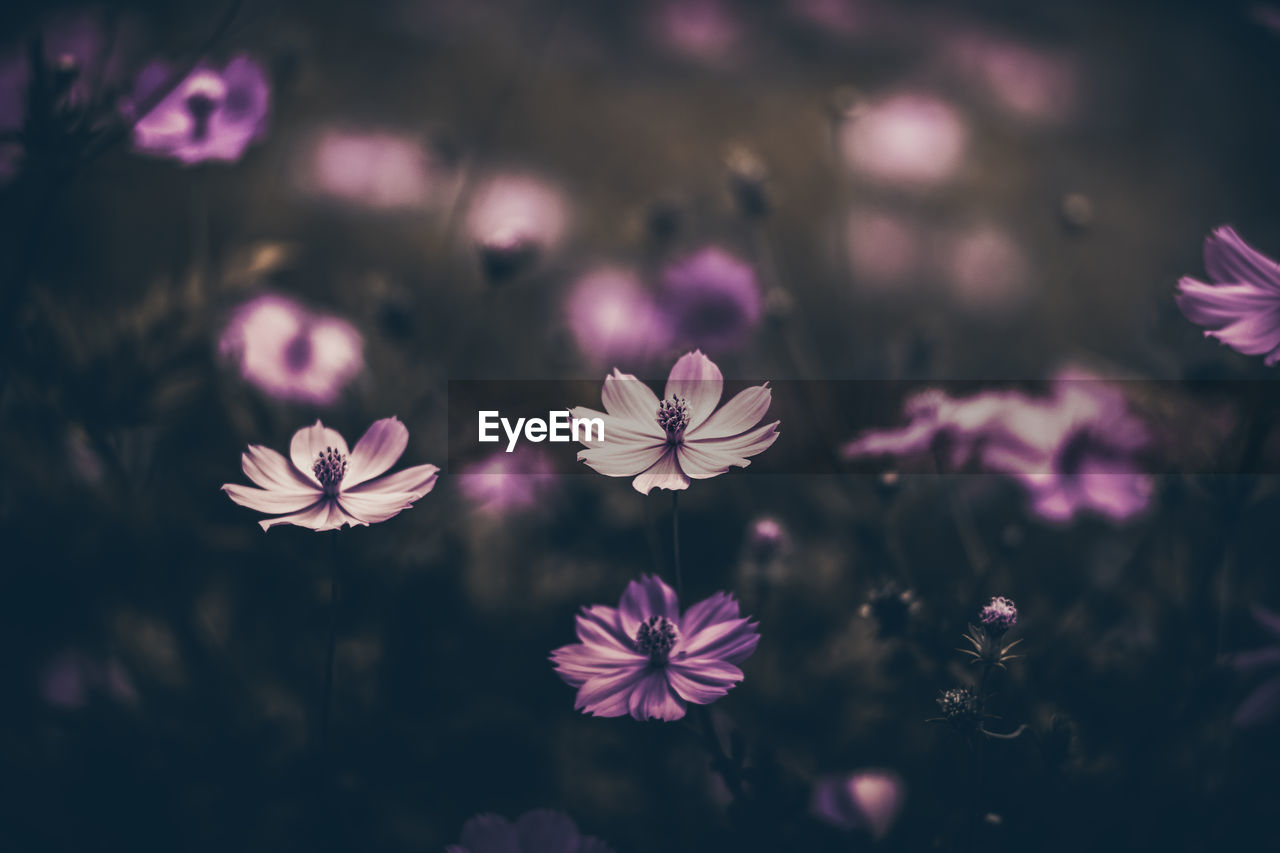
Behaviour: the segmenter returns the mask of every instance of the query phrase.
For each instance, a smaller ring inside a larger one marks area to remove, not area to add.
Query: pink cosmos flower
[[[398,460],[408,444],[408,430],[396,417],[376,420],[351,451],[341,433],[323,426],[320,421],[296,431],[291,442],[289,459],[269,448],[252,444],[242,456],[242,471],[261,489],[229,483],[221,487],[235,503],[268,514],[288,513],[259,521],[264,531],[277,524],[291,524],[319,531],[366,525],[389,520],[433,489],[439,468],[430,464],[414,466],[376,480]]]
[[[234,162],[240,159],[249,145],[265,136],[270,100],[270,89],[265,73],[257,62],[246,56],[236,56],[220,71],[206,65],[199,66],[135,125],[133,143],[136,150],[148,155],[173,158],[187,165],[210,161]],[[152,63],[139,77],[135,101],[144,102],[167,78],[171,71],[164,63]]]
[[[579,689],[574,708],[595,716],[616,717],[628,714],[638,720],[676,720],[684,717],[689,702],[706,705],[723,696],[744,677],[738,666],[752,654],[759,640],[757,623],[741,617],[736,600],[721,591],[681,613],[676,593],[658,577],[648,576],[629,584],[617,609],[602,605],[587,606],[576,618],[579,643],[558,648],[550,655],[563,681]]]
[[[662,303],[663,313],[674,330],[677,344],[694,342],[713,350],[735,350],[746,344],[764,316],[764,301],[755,271],[751,265],[713,245],[681,259],[663,270]]]
[[[464,468],[458,477],[459,486],[466,497],[483,513],[495,515],[532,509],[544,503],[555,488],[558,481],[552,462],[543,451],[525,447],[520,447],[510,453],[501,450]]]
[[[612,848],[596,838],[581,835],[572,819],[561,813],[544,809],[539,809],[524,813],[514,824],[503,817],[491,814],[478,815],[467,821],[463,828],[459,844],[449,846],[445,853],[613,853]]]
[[[876,839],[884,838],[901,811],[905,797],[905,786],[897,774],[886,771],[862,771],[843,777],[828,777],[817,781],[813,788],[812,811],[819,819],[842,830],[864,829]]]
[[[1093,512],[1118,521],[1127,519],[1147,508],[1152,490],[1151,478],[1139,470],[1136,457],[1150,441],[1146,426],[1129,412],[1123,393],[1086,373],[1066,369],[1055,378],[1050,397],[1033,397],[1018,391],[989,391],[964,399],[955,399],[940,391],[927,391],[909,400],[905,407],[910,422],[900,429],[870,430],[842,448],[846,458],[887,455],[906,456],[927,453],[940,439],[949,445],[951,463],[958,467],[975,460],[982,469],[1013,477],[1027,492],[1033,512],[1048,521],[1069,521],[1079,512]]]
[[[941,183],[952,177],[960,168],[968,141],[968,130],[957,111],[946,103],[930,95],[921,93],[902,93],[872,104],[843,127],[839,138],[847,162],[859,172],[882,182],[910,186],[926,187]]]
[[[478,252],[485,274],[494,282],[506,281],[527,269],[540,258],[553,250],[562,240],[568,225],[568,205],[560,190],[538,179],[524,175],[511,174],[494,177],[476,191],[467,215],[467,231]]]
[[[565,314],[569,329],[581,352],[595,362],[606,364],[614,360],[646,360],[666,346],[670,328],[669,322],[661,315],[653,298],[633,271],[621,268],[604,267],[589,271],[574,284],[565,302]]]
[[[577,458],[598,472],[612,477],[634,477],[633,486],[644,495],[657,488],[676,491],[688,488],[691,479],[707,479],[726,472],[731,466],[746,467],[751,458],[771,446],[778,436],[779,421],[757,427],[771,403],[771,391],[767,384],[747,388],[716,411],[724,390],[721,369],[699,350],[684,354],[671,369],[661,402],[645,383],[616,369],[605,380],[602,396],[606,413],[583,407],[570,410],[572,419],[601,419],[604,425],[602,441],[597,434],[583,430],[580,440],[586,447]]]
[[[1206,239],[1204,249],[1205,267],[1213,283],[1205,283],[1189,277],[1180,279],[1175,298],[1180,309],[1189,320],[1207,329],[1205,336],[1212,337],[1246,355],[1263,355],[1266,366],[1274,366],[1280,359],[1280,265],[1249,246],[1231,226],[1216,228]]]
[[[351,324],[337,317],[313,313],[293,300],[274,294],[267,294],[252,299],[236,310],[219,340],[219,353],[237,364],[244,378],[273,397],[322,405],[333,404],[342,389],[363,367],[363,338]]]

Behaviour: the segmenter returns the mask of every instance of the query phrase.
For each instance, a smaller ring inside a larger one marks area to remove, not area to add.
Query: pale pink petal
[[[551,653],[551,658],[560,677],[572,686],[578,687],[591,678],[610,674],[621,668],[632,668],[647,663],[647,658],[637,653],[600,646],[589,646],[579,643],[558,648]]]
[[[666,489],[675,491],[687,489],[689,485],[689,478],[680,470],[675,453],[669,446],[656,463],[633,480],[633,487],[643,494],[647,494],[654,488]]]
[[[622,629],[620,615],[617,609],[603,605],[583,606],[580,614],[576,617],[577,635],[582,642],[591,645],[599,645],[627,651],[632,650],[631,637]]]
[[[259,489],[236,484],[224,484],[221,489],[236,503],[245,507],[269,514],[277,514],[295,512],[311,506],[321,500],[323,494],[318,488],[308,492],[302,491],[293,491],[289,492]]]
[[[1204,251],[1206,269],[1216,281],[1227,283],[1248,282],[1280,293],[1280,265],[1251,247],[1229,225],[1217,229],[1206,239]]]
[[[1209,284],[1185,276],[1179,282],[1175,300],[1183,314],[1194,323],[1211,328],[1225,325],[1243,317],[1276,308],[1280,301],[1280,295],[1247,282],[1237,283]]]
[[[630,691],[629,710],[633,718],[642,721],[654,719],[672,721],[682,718],[686,712],[686,703],[672,690],[664,671],[658,670],[650,673]]]
[[[740,619],[713,624],[691,636],[683,637],[675,652],[689,658],[714,658],[727,661],[738,665],[753,653],[759,641],[759,636],[755,624],[746,619]]]
[[[333,500],[325,500],[299,513],[260,520],[259,524],[265,530],[277,525],[288,524],[304,527],[319,531],[341,528],[345,523],[354,526],[365,526],[364,522],[350,518]]]
[[[633,375],[621,373],[616,367],[614,373],[606,378],[602,394],[603,405],[609,414],[627,422],[628,427],[643,434],[655,437],[665,437],[665,433],[658,425],[656,417],[659,406],[659,401],[651,389]]]
[[[641,623],[653,616],[663,617],[677,625],[679,621],[679,605],[676,592],[660,578],[654,575],[646,575],[639,580],[631,581],[624,592],[618,609],[619,625],[626,638],[634,638]]]
[[[779,422],[774,422],[742,435],[727,438],[711,439],[689,439],[677,448],[680,468],[692,479],[706,479],[725,473],[731,466],[744,467],[750,464],[748,457],[756,455],[771,446],[777,439]]]
[[[346,513],[369,524],[377,523],[388,520],[404,510],[411,508],[416,496],[409,493],[373,491],[365,493],[341,493],[336,500]]]
[[[290,447],[290,454],[294,467],[318,486],[320,482],[315,479],[313,469],[316,461],[326,448],[332,448],[345,456],[349,456],[348,446],[344,438],[337,431],[324,427],[319,418],[314,425],[300,429],[293,436]]]
[[[344,489],[353,487],[385,472],[399,459],[407,446],[409,434],[405,425],[393,416],[375,421],[357,443],[350,454],[348,471],[343,480]]]
[[[740,618],[739,605],[731,595],[723,592],[718,592],[686,609],[679,626],[681,632],[685,637],[690,637],[713,623]]]
[[[436,483],[439,469],[436,465],[425,464],[411,467],[378,479],[366,482],[342,491],[343,496],[379,493],[404,493],[412,495],[414,500],[418,500],[431,491]]]
[[[667,666],[667,676],[673,689],[685,700],[702,705],[708,704],[725,695],[735,685],[742,681],[743,673],[737,666],[723,661],[707,658],[672,660]]]
[[[720,401],[723,390],[723,377],[718,366],[698,349],[682,356],[673,367],[669,375],[664,392],[664,400],[676,394],[688,402],[690,419],[686,434],[695,430],[707,419]]]
[[[605,432],[609,443],[580,451],[577,458],[599,473],[609,476],[634,476],[651,468],[669,448],[665,441],[658,439],[648,439],[652,444],[635,444],[623,443],[613,444],[614,437]]]
[[[712,413],[708,419],[686,432],[687,438],[708,439],[728,437],[744,433],[757,425],[767,412],[771,402],[771,391],[767,384],[749,388],[740,392],[721,408]]]
[[[1277,360],[1271,355],[1280,347],[1280,306],[1271,310],[1243,317],[1217,331],[1207,331],[1206,335],[1213,337],[1244,354],[1251,355],[1269,354],[1265,362],[1269,365]]]
[[[575,702],[575,709],[597,716],[608,717],[622,716],[629,712],[629,697],[632,690],[651,670],[647,661],[632,668],[621,667],[611,673],[590,678],[579,688]]]
[[[315,482],[298,471],[284,456],[273,449],[258,445],[250,445],[247,452],[242,455],[242,470],[251,481],[264,488],[285,491],[315,490],[318,486]]]
[[[612,446],[624,443],[649,445],[665,443],[666,435],[657,425],[655,408],[654,417],[650,419],[654,429],[650,429],[648,423],[638,424],[632,420],[614,416],[585,407],[576,407],[569,410],[571,421],[599,419],[603,425],[603,441],[599,437],[601,431],[593,425],[583,424],[579,427],[578,441],[588,447]]]

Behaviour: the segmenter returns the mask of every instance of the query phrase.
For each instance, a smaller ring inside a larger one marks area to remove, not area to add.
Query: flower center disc
[[[671,621],[661,616],[652,616],[640,624],[635,637],[635,644],[638,651],[649,656],[651,662],[657,665],[663,665],[669,660],[670,654],[678,639],[677,629]]]
[[[670,399],[661,401],[656,417],[657,424],[666,432],[669,443],[676,444],[681,441],[685,430],[689,424],[690,418],[687,400],[674,393]]]
[[[313,467],[313,472],[317,479],[329,494],[336,494],[338,486],[345,475],[348,465],[346,456],[331,447],[327,447],[324,451],[320,452]]]

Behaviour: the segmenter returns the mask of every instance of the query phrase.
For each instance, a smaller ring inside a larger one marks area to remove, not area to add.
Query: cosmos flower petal
[[[656,418],[656,406],[650,421],[655,429],[649,429],[647,425],[638,424],[629,419],[615,416],[585,407],[576,407],[569,410],[571,420],[591,420],[598,419],[602,422],[604,438],[599,439],[599,430],[586,428],[586,423],[579,429],[579,442],[588,447],[616,446],[621,443],[657,444],[665,444],[665,435],[657,425]]]
[[[636,652],[600,644],[584,642],[561,647],[551,652],[551,659],[562,679],[573,686],[580,686],[591,678],[615,672],[621,668],[631,668],[645,664],[648,658]]]
[[[655,443],[638,445],[629,443],[609,444],[579,451],[577,458],[597,472],[607,476],[620,477],[634,476],[650,469],[669,449],[665,442],[657,439],[645,439]]]
[[[318,457],[328,448],[332,448],[344,456],[349,456],[348,446],[342,435],[335,430],[325,427],[318,418],[314,425],[300,429],[293,436],[290,447],[290,456],[295,467],[305,476],[319,486],[319,481],[315,479],[313,468]]]
[[[636,581],[630,582],[623,595],[618,609],[619,623],[624,635],[629,638],[634,637],[641,623],[654,616],[664,617],[675,624],[679,622],[679,605],[676,592],[660,578],[654,575],[647,575]]]
[[[656,719],[666,721],[674,721],[685,716],[687,705],[673,690],[663,670],[653,670],[630,690],[628,709],[632,717],[641,721]]]
[[[481,814],[467,821],[460,835],[460,847],[469,853],[521,853],[518,839],[515,827],[503,817],[492,814]]]
[[[1245,242],[1231,226],[1224,226],[1214,230],[1206,239],[1204,248],[1205,266],[1211,277],[1217,282],[1249,282],[1280,294],[1280,265],[1254,249]]]
[[[412,507],[413,502],[417,499],[415,495],[408,493],[372,491],[363,493],[341,493],[337,499],[343,510],[349,515],[370,524],[385,521]]]
[[[1258,605],[1254,604],[1250,608],[1252,616],[1259,625],[1273,635],[1280,639],[1280,615]]]
[[[263,519],[258,522],[264,531],[281,524],[286,524],[305,527],[318,531],[338,529],[347,523],[353,526],[361,526],[365,523],[349,517],[331,500],[323,500],[311,507],[295,514]]]
[[[750,464],[748,457],[756,455],[771,446],[778,438],[778,421],[741,435],[719,439],[689,439],[677,449],[681,469],[692,479],[706,479],[724,473],[732,466],[745,467]]]
[[[258,445],[250,445],[247,451],[242,456],[242,470],[249,479],[262,488],[283,491],[315,491],[319,488],[313,480],[304,476],[281,454],[273,449]]]
[[[851,459],[869,456],[907,456],[921,453],[929,449],[940,430],[938,423],[927,419],[918,419],[897,430],[871,430],[842,446],[841,452],[844,458]]]
[[[1280,305],[1271,310],[1251,314],[1240,318],[1218,330],[1205,333],[1247,355],[1262,355],[1270,353],[1280,347]]]
[[[1182,313],[1191,321],[1199,325],[1212,328],[1220,327],[1252,314],[1273,309],[1280,305],[1280,295],[1247,282],[1216,284],[1205,283],[1189,277],[1183,277],[1179,282],[1175,300]]]
[[[752,387],[740,392],[721,408],[715,411],[704,421],[686,433],[688,439],[709,439],[724,438],[741,434],[755,427],[765,415],[771,403],[771,389],[766,384]]]
[[[278,514],[295,512],[311,506],[321,500],[323,492],[317,488],[310,491],[294,491],[264,490],[236,484],[225,484],[221,488],[234,502],[242,506],[265,513]]]
[[[665,387],[664,398],[669,400],[675,394],[686,400],[689,407],[689,423],[686,434],[695,430],[707,419],[720,401],[723,391],[723,377],[717,365],[698,349],[682,356],[672,368]]]
[[[753,653],[759,641],[759,635],[755,623],[744,618],[712,624],[693,635],[685,638],[678,648],[679,652],[690,658],[716,658],[736,664],[740,663]]]
[[[349,469],[343,481],[344,490],[358,485],[387,471],[400,457],[407,446],[409,434],[405,425],[393,416],[375,421],[356,444],[349,458]]]
[[[343,496],[368,494],[377,492],[394,493],[406,493],[412,495],[415,501],[420,499],[432,490],[437,481],[439,468],[431,463],[410,467],[378,479],[363,483],[348,489],[343,489]]]
[[[1280,646],[1274,646],[1235,654],[1230,657],[1229,662],[1232,667],[1239,671],[1248,671],[1256,669],[1280,665]]]
[[[623,374],[616,367],[614,373],[606,378],[602,395],[603,403],[608,414],[626,422],[628,427],[643,434],[661,438],[665,436],[656,419],[659,401],[654,393],[646,384],[630,374]]]
[[[711,624],[741,618],[738,602],[726,592],[718,592],[686,609],[679,624],[681,634],[689,638]]]
[[[607,674],[593,677],[587,680],[579,689],[574,708],[596,716],[613,717],[629,714],[629,697],[632,690],[652,670],[646,661],[633,667],[619,667]]]
[[[538,809],[524,814],[517,820],[515,828],[518,839],[518,853],[529,851],[548,851],[548,853],[578,853],[581,837],[575,824],[569,817],[561,813],[545,809]]]
[[[695,704],[708,704],[725,695],[734,686],[742,681],[743,673],[737,666],[714,658],[672,660],[668,665],[666,674],[674,691],[684,699]]]
[[[654,465],[642,473],[633,480],[633,487],[643,494],[648,494],[652,489],[657,488],[675,491],[687,489],[690,482],[689,478],[682,472],[677,461],[676,454],[668,448]]]
[[[1246,697],[1237,710],[1233,718],[1234,724],[1242,727],[1260,724],[1274,718],[1280,711],[1280,676],[1265,682]]]
[[[591,605],[583,608],[576,618],[577,634],[584,643],[602,645],[628,651],[632,649],[631,638],[622,630],[620,615],[618,609],[602,605]]]

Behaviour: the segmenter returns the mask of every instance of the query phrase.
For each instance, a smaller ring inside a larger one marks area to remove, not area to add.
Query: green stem
[[[684,591],[680,552],[679,529],[679,510],[678,501],[679,491],[672,491],[672,534],[674,571],[677,595],[679,600],[684,601]]]

